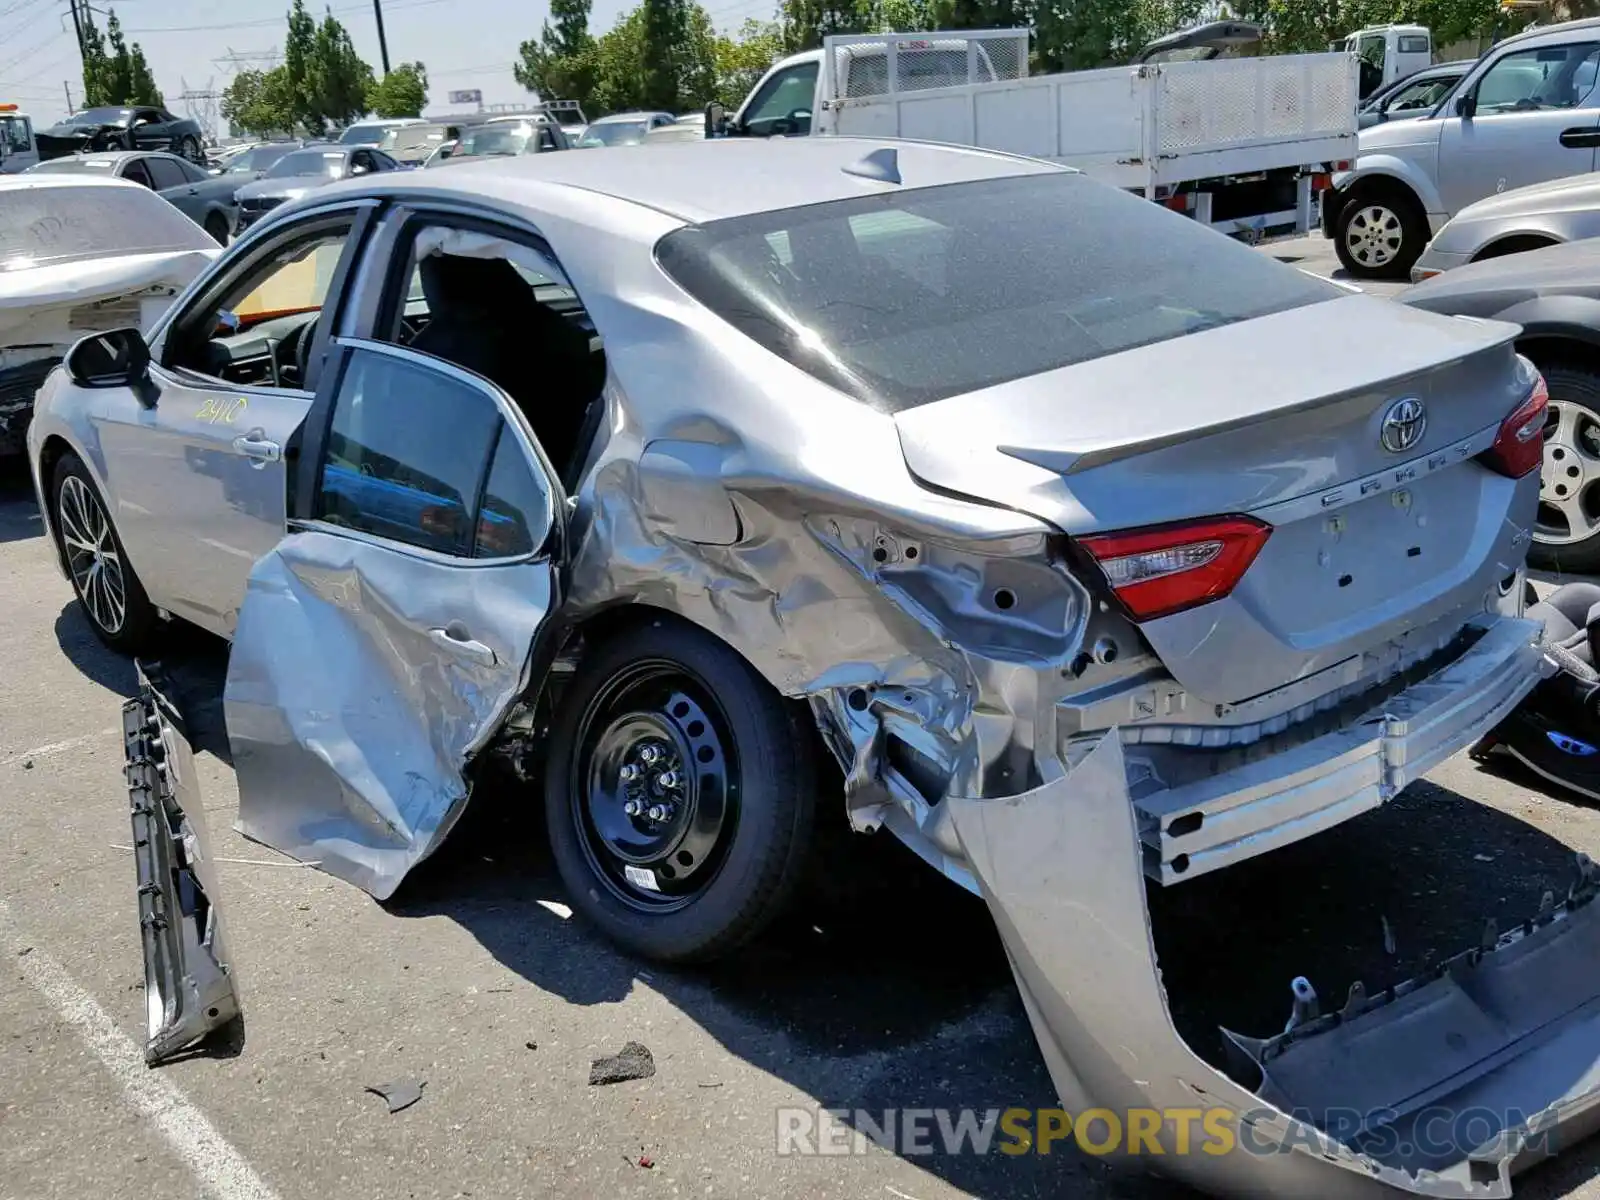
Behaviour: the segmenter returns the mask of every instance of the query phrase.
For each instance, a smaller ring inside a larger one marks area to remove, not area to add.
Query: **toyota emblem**
[[[1413,449],[1421,442],[1427,426],[1426,410],[1422,401],[1415,397],[1406,397],[1393,402],[1384,415],[1380,430],[1380,440],[1384,449],[1392,453],[1403,453]]]

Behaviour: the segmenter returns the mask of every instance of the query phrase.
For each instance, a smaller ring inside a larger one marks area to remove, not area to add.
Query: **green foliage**
[[[776,21],[762,22],[749,17],[735,36],[717,35],[712,43],[715,75],[712,98],[721,103],[730,113],[737,108],[769,67],[784,54],[783,29]]]
[[[161,106],[165,103],[138,42],[128,45],[114,10],[108,11],[107,28],[103,35],[95,24],[92,13],[86,6],[82,11],[84,43],[84,107],[109,106]]]
[[[820,47],[824,38],[830,35],[865,32],[876,26],[872,5],[866,0],[782,0],[779,11],[785,54]]]
[[[292,134],[296,124],[294,99],[286,67],[280,66],[270,71],[250,70],[241,71],[226,88],[220,102],[221,114],[235,131],[261,137]]]
[[[519,48],[519,60],[512,68],[518,84],[546,99],[584,98],[590,94],[594,86],[594,64],[595,41],[588,29],[591,0],[551,0],[551,19],[544,22],[539,38],[522,42]]]
[[[428,100],[427,92],[428,84],[425,66],[420,62],[399,64],[384,79],[373,84],[367,95],[366,106],[376,117],[388,119],[407,117],[419,117]]]
[[[321,133],[328,122],[344,124],[367,113],[367,98],[375,83],[372,68],[357,54],[346,28],[329,12],[317,30],[313,42],[308,75],[308,91],[304,99],[307,127],[314,133]]]

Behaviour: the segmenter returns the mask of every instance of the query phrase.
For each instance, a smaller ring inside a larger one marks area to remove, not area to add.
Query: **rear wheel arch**
[[[77,453],[66,439],[56,434],[51,434],[45,439],[40,451],[39,471],[40,489],[47,507],[52,529],[57,525],[57,517],[54,511],[56,500],[52,487],[57,465],[65,455]],[[52,547],[63,570],[67,570],[66,558],[58,537],[51,537]]]

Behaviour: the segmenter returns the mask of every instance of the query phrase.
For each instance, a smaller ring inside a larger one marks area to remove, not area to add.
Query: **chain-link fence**
[[[1025,78],[1028,70],[1028,30],[974,30],[958,36],[914,36],[902,34],[833,37],[826,40],[826,51],[831,58],[830,99],[853,99],[906,92]]]

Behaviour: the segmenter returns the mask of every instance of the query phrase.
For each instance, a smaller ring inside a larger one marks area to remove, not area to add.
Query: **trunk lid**
[[[1234,702],[1260,695],[1461,609],[1481,612],[1486,593],[1522,562],[1538,487],[1537,473],[1514,482],[1473,462],[1527,393],[1508,324],[1437,317],[1364,295],[1351,295],[1120,353],[897,414],[906,464],[928,485],[1028,512],[1074,535],[1248,512],[1275,527],[1265,546],[1231,596],[1140,626],[1179,683],[1209,701]],[[1419,400],[1427,417],[1420,438],[1398,450],[1384,446],[1383,425],[1396,403]]]

